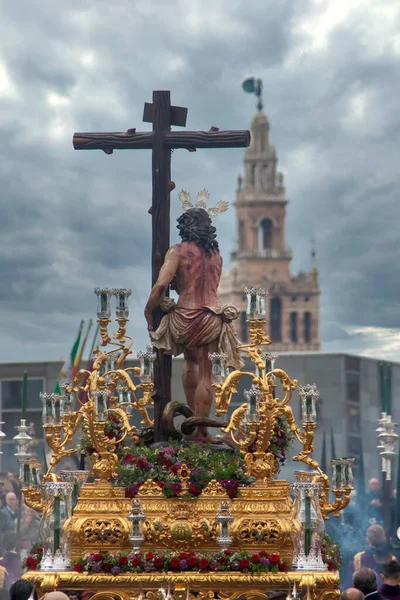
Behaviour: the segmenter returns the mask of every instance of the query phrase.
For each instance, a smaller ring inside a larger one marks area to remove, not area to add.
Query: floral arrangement
[[[253,480],[246,477],[243,458],[239,455],[223,450],[213,451],[208,447],[201,447],[197,445],[181,446],[173,442],[170,446],[159,448],[136,447],[124,453],[118,468],[119,474],[116,484],[125,487],[129,497],[134,497],[138,492],[141,486],[147,479],[151,479],[157,483],[166,497],[177,497],[182,495],[182,482],[180,478],[180,471],[183,465],[187,466],[189,476],[186,497],[197,497],[211,480],[217,480],[224,488],[231,499],[238,495],[239,487],[249,485]]]
[[[157,482],[166,497],[174,497],[181,496],[182,483],[179,477],[179,470],[183,463],[190,469],[189,487],[186,497],[197,497],[211,480],[216,480],[224,487],[231,498],[237,497],[240,486],[250,485],[253,480],[246,477],[243,458],[240,454],[222,450],[213,451],[210,446],[200,446],[196,444],[188,446],[181,446],[178,442],[170,441],[167,447],[154,449],[144,446],[127,447],[123,443],[117,444],[116,450],[119,460],[119,474],[115,483],[119,486],[126,487],[128,497],[134,497],[147,478]],[[270,445],[270,451],[275,455],[278,471],[286,459],[287,451],[294,439],[294,435],[288,426],[285,416],[277,417]],[[111,439],[120,439],[122,435],[122,424],[116,414],[110,414],[105,427],[105,435]],[[88,437],[84,435],[81,441],[81,451],[88,456],[94,452]]]
[[[29,555],[27,557],[25,563],[25,567],[30,570],[36,570],[38,566],[41,562],[43,554],[43,547],[37,544],[32,547],[32,548]]]
[[[323,561],[327,566],[329,571],[334,571],[339,570],[342,562],[342,557],[339,545],[326,533],[323,540],[321,549],[321,553]]]
[[[153,553],[149,552],[143,554],[127,553],[114,553],[102,552],[89,554],[75,563],[73,567],[75,572],[100,573],[110,573],[116,575],[123,573],[142,572],[186,572],[190,571],[203,572],[233,571],[254,573],[271,572],[287,572],[287,564],[281,561],[279,554],[274,553],[270,554],[263,550],[252,554],[242,551],[237,552],[228,550],[217,552],[206,553],[194,552],[176,552],[166,551]]]

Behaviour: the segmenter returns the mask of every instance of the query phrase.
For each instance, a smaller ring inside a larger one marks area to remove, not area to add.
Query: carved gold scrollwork
[[[86,519],[81,537],[84,544],[91,544],[100,543],[115,544],[122,540],[122,539],[126,533],[120,519],[106,519],[101,518],[97,519]]]
[[[260,519],[240,519],[235,528],[235,541],[241,544],[254,544],[260,542],[267,544],[279,543],[281,537],[282,529],[278,521],[273,519],[264,520]]]

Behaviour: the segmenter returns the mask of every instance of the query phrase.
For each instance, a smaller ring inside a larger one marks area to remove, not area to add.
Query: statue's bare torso
[[[222,259],[219,252],[214,252],[209,256],[193,242],[183,242],[173,247],[173,251],[179,255],[178,266],[175,277],[176,288],[179,294],[178,306],[188,308],[215,307],[219,306],[218,295],[217,293],[222,269]]]

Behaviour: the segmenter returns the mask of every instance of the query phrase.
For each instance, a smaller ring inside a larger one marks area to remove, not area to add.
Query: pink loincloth
[[[163,317],[157,330],[150,333],[155,348],[163,349],[166,353],[175,356],[182,354],[185,348],[197,348],[218,340],[218,352],[226,356],[227,366],[238,370],[244,365],[237,347],[240,343],[236,336],[232,321],[238,317],[238,310],[229,304],[222,308],[206,307],[191,309],[173,305],[167,314]]]

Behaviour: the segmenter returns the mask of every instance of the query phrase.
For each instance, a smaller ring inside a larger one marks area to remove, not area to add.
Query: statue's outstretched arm
[[[148,326],[149,331],[153,329],[152,316],[153,311],[160,305],[164,298],[169,285],[175,276],[179,266],[179,250],[177,246],[173,246],[167,251],[163,265],[160,270],[158,278],[154,286],[153,287],[146,305],[144,313]]]

